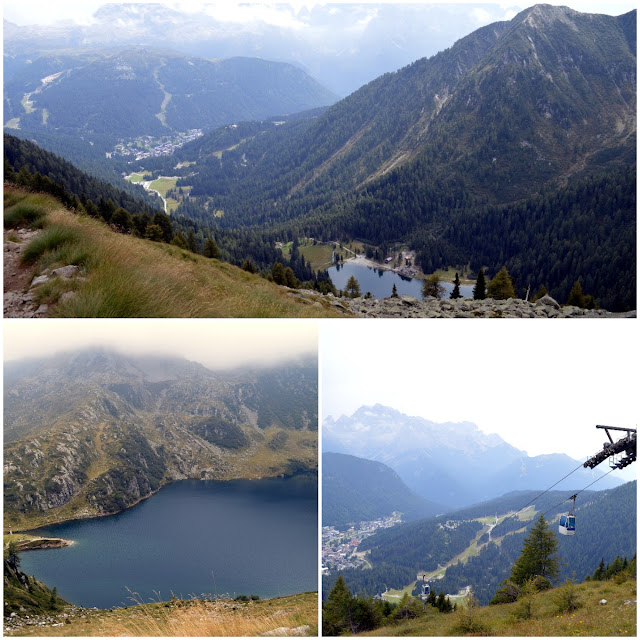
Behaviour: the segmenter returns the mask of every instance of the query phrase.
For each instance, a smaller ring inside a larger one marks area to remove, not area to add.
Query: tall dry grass
[[[208,602],[198,601],[182,601],[178,603],[139,605],[134,610],[128,610],[127,615],[111,616],[100,624],[99,635],[111,636],[162,637],[213,637],[236,636],[260,636],[275,632],[275,635],[293,635],[292,630],[296,630],[296,635],[317,635],[317,599],[311,599],[315,604],[315,612],[308,599],[301,599],[299,603],[290,603],[283,599],[268,601],[242,603],[226,600],[220,600]]]
[[[82,280],[64,281],[56,288],[43,292],[52,308],[51,315],[61,317],[332,317],[339,315],[327,306],[305,303],[288,296],[285,289],[227,263],[209,259],[174,246],[115,233],[102,223],[87,216],[75,214],[59,206],[53,206],[51,198],[45,199],[39,194],[20,195],[14,191],[9,195],[13,206],[25,208],[29,206],[46,207],[47,213],[41,240],[36,239],[29,251],[29,260],[37,274],[46,268],[68,264],[77,264],[82,267]],[[75,292],[69,300],[55,304],[66,288]]]

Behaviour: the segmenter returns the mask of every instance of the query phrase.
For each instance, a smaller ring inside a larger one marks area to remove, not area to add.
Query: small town
[[[353,524],[346,530],[341,531],[335,526],[324,526],[322,530],[322,575],[329,575],[334,571],[340,571],[351,568],[364,567],[368,564],[363,554],[356,553],[356,549],[362,540],[374,534],[377,530],[392,527],[402,522],[400,512],[394,512],[392,515],[372,521],[364,521]]]
[[[191,129],[184,133],[174,132],[173,134],[160,137],[150,136],[140,136],[130,140],[121,139],[110,154],[107,154],[108,157],[119,156],[133,156],[136,161],[151,157],[155,157],[171,155],[179,148],[188,142],[194,140],[203,135],[202,129]]]

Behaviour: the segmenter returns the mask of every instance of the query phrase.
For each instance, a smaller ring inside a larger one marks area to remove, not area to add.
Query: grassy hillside
[[[594,581],[576,585],[565,585],[549,591],[536,594],[531,599],[531,617],[524,617],[522,602],[473,608],[459,607],[455,613],[443,614],[431,606],[427,606],[423,614],[413,619],[382,627],[362,635],[390,637],[395,636],[459,636],[470,635],[515,636],[616,636],[629,637],[637,635],[636,618],[637,613],[636,596],[636,580],[627,576],[608,581]],[[577,608],[567,611],[567,605],[573,599]],[[598,605],[603,598],[607,604]]]
[[[21,268],[35,277],[57,267],[75,265],[79,267],[78,278],[55,277],[32,289],[36,304],[48,304],[46,315],[57,317],[332,317],[337,314],[320,303],[306,304],[292,298],[285,289],[229,264],[207,258],[173,246],[115,233],[104,224],[86,216],[77,215],[67,210],[51,197],[5,187],[5,229],[28,226],[42,229],[38,236],[21,249]],[[20,235],[9,232],[9,240],[20,241]]]
[[[173,600],[169,602],[138,604],[129,607],[110,610],[98,610],[69,607],[58,613],[19,622],[13,620],[10,628],[5,627],[5,634],[25,636],[60,636],[69,637],[80,636],[194,637],[247,636],[285,636],[289,635],[318,636],[318,593],[305,593],[270,600],[241,602],[232,600],[205,601],[201,600]]]

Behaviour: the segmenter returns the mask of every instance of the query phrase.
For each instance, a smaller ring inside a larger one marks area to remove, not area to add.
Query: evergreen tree
[[[391,298],[397,298],[398,296],[396,284],[394,283],[393,285]]]
[[[220,254],[219,249],[213,238],[209,235],[204,242],[203,251],[203,256],[213,259],[219,259]]]
[[[7,562],[10,567],[15,571],[17,571],[20,565],[20,559],[18,553],[18,548],[17,544],[15,540],[11,540],[8,545],[7,552]]]
[[[437,273],[435,273],[427,277],[423,284],[422,289],[422,294],[423,298],[432,297],[439,299],[443,297],[445,290],[441,283],[440,284],[440,279]]]
[[[510,580],[514,583],[521,586],[528,580],[539,576],[551,582],[555,581],[559,575],[560,559],[557,552],[558,546],[558,540],[553,531],[549,529],[548,525],[544,518],[542,513],[525,538],[520,556],[516,561],[511,570]]]
[[[454,280],[454,287],[451,293],[450,298],[453,299],[457,299],[461,297],[460,288],[460,281],[458,272],[456,272]]]
[[[249,259],[245,259],[242,264],[242,269],[248,272],[253,274],[257,273],[257,269],[253,262]]]
[[[352,274],[349,278],[346,285],[345,292],[348,297],[355,298],[360,296],[361,292],[359,284],[356,278]]]
[[[283,266],[281,262],[276,262],[272,268],[271,273],[273,280],[276,284],[282,285],[286,285],[286,280],[285,271]]]
[[[568,296],[566,304],[572,306],[583,308],[584,306],[584,296],[582,291],[582,287],[579,280],[576,280]]]
[[[473,299],[477,300],[481,300],[486,298],[486,287],[485,274],[483,269],[481,268],[478,273],[476,283],[473,289]]]
[[[505,267],[503,267],[490,282],[487,288],[487,296],[494,299],[503,300],[517,297],[513,283],[513,281]]]
[[[198,247],[196,237],[194,232],[191,228],[187,237],[187,243],[189,250],[193,252],[193,253],[197,253],[198,251]]]

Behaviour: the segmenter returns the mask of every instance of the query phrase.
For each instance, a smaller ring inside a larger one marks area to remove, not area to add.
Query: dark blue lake
[[[330,267],[327,271],[335,287],[340,290],[345,289],[348,279],[352,275],[357,279],[363,296],[369,291],[373,297],[380,299],[391,296],[394,283],[396,286],[398,295],[409,295],[422,300],[422,287],[423,281],[419,279],[412,279],[403,277],[389,270],[379,269],[347,262],[343,265]],[[461,285],[460,289],[462,297],[473,297],[473,285]],[[453,287],[453,283],[441,282],[446,291],[445,297],[449,297]]]
[[[74,604],[103,608],[133,603],[128,589],[139,594],[142,600],[169,600],[172,594],[185,597],[203,594],[257,595],[264,598],[318,590],[317,476],[301,475],[296,477],[222,482],[189,480],[173,483],[129,510],[110,517],[71,522],[39,529],[38,534],[74,539],[75,545],[65,548],[30,551],[21,554],[21,567],[27,574],[34,575],[50,587],[56,586],[61,597]]]

